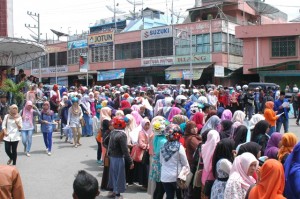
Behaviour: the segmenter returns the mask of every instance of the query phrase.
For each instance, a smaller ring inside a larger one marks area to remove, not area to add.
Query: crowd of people
[[[46,153],[50,156],[52,152],[52,133],[58,126],[60,133],[60,139],[71,144],[76,148],[81,147],[81,137],[94,136],[97,145],[96,160],[104,168],[100,185],[101,189],[109,191],[108,197],[121,198],[127,187],[136,184],[149,193],[153,199],[162,199],[165,194],[167,199],[180,198],[190,199],[195,198],[206,198],[219,199],[228,198],[241,199],[248,198],[252,199],[299,198],[300,191],[297,187],[297,178],[300,173],[300,145],[296,136],[288,130],[289,122],[290,103],[300,102],[300,97],[297,90],[291,102],[285,98],[285,93],[277,88],[265,90],[261,88],[250,89],[247,85],[232,87],[213,86],[209,87],[201,86],[187,89],[184,85],[177,85],[143,86],[131,87],[119,84],[115,86],[109,84],[89,89],[83,86],[66,88],[55,85],[46,98],[42,89],[42,82],[36,85],[32,84],[26,93],[26,103],[22,106],[13,104],[9,106],[8,114],[2,114],[2,128],[5,133],[4,139],[6,152],[9,158],[7,164],[16,165],[18,141],[22,140],[25,154],[29,157],[32,143],[32,135],[36,126],[36,122],[40,123],[46,149]],[[295,117],[299,118],[298,112],[299,108],[298,104],[294,108]],[[95,191],[94,198],[99,192]],[[22,107],[20,112],[17,107]]]

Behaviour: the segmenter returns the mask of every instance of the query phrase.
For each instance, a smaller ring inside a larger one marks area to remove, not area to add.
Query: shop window
[[[221,33],[213,33],[213,52],[227,52],[227,35],[225,33],[219,32]]]
[[[99,46],[91,48],[91,61],[92,63],[99,62],[103,62],[112,61],[113,59],[113,45],[108,45],[104,46]]]
[[[271,47],[272,53],[272,57],[281,57],[296,56],[296,38],[294,37],[281,37],[279,38],[272,38],[271,42],[272,48]]]
[[[173,38],[162,38],[164,39],[159,39],[143,41],[143,56],[145,57],[149,57],[166,56],[173,55]]]
[[[81,48],[79,49],[73,49],[67,52],[67,64],[70,65],[79,64],[79,55],[82,53],[86,53],[88,52],[88,48]]]

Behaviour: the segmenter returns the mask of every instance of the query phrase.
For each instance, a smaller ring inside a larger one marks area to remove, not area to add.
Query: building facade
[[[0,37],[13,37],[13,0],[0,0]]]

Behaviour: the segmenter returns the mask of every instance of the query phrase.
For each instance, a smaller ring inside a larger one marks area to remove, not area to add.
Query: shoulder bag
[[[0,141],[3,141],[5,134],[6,129],[7,130],[8,116],[6,118],[6,126],[5,124],[6,128],[5,130],[3,129],[1,130],[0,135]]]
[[[177,182],[176,183],[178,188],[182,189],[180,190],[184,190],[188,189],[189,186],[191,182],[193,177],[193,173],[192,172],[188,172],[190,173],[186,176],[186,180],[185,181],[179,178],[177,178]],[[178,166],[180,159],[180,155],[178,150],[178,154],[177,169],[177,176],[179,176],[178,167]]]

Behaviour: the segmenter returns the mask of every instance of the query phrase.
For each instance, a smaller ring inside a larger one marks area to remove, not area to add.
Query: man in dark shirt
[[[245,97],[246,114],[248,116],[248,120],[251,120],[254,110],[254,97],[253,90],[250,89],[250,91],[249,89]]]

